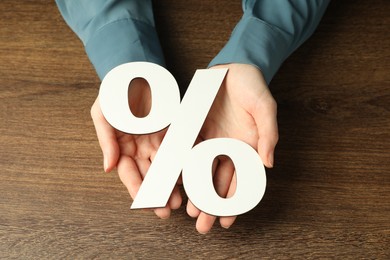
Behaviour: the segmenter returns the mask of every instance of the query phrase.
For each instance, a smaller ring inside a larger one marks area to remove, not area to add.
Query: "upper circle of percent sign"
[[[102,112],[107,121],[115,128],[123,132],[131,134],[146,134],[156,132],[169,126],[164,138],[132,204],[131,209],[166,207],[167,201],[182,171],[183,185],[188,197],[195,206],[202,211],[215,216],[232,216],[242,214],[254,208],[261,200],[264,194],[266,185],[266,179],[264,166],[257,152],[249,145],[242,141],[229,138],[216,138],[204,141],[194,146],[195,141],[227,72],[227,69],[204,69],[196,71],[181,103],[178,84],[171,73],[164,68],[156,64],[147,62],[132,62],[120,65],[111,70],[105,77],[100,85],[99,100]],[[227,155],[234,164],[237,184],[233,197],[223,198],[217,194],[213,185],[212,174],[212,165],[215,158],[220,155]],[[152,104],[149,114],[145,117],[136,117],[131,111],[128,100],[128,93],[129,83],[136,78],[144,78],[149,84],[151,92]]]

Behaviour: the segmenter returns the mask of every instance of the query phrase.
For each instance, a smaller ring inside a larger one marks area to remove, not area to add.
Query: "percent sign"
[[[159,131],[169,126],[164,138],[133,202],[132,209],[165,207],[167,203],[171,193],[181,173],[186,194],[193,204],[199,209],[209,214],[217,216],[230,216],[242,214],[250,210],[258,204],[264,195],[266,183],[265,170],[260,158],[255,150],[247,144],[239,140],[228,138],[216,138],[204,141],[194,146],[195,141],[227,72],[227,69],[209,69],[197,70],[181,103],[179,88],[175,79],[169,71],[156,64],[145,62],[132,62],[117,66],[106,75],[100,86],[99,99],[102,112],[107,121],[116,129],[131,134],[146,134]],[[220,155],[226,155],[231,159],[235,167],[237,185],[234,195],[229,198],[222,198],[216,192],[213,184],[212,165],[215,158]],[[149,114],[145,117],[136,117],[130,110],[128,99],[128,93],[129,83],[136,78],[144,78],[148,83],[151,91],[152,103]]]

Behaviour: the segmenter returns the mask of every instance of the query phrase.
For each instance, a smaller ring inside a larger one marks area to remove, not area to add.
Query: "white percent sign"
[[[226,74],[228,69],[209,69],[197,70],[191,82],[181,103],[179,89],[176,81],[172,74],[164,68],[156,64],[145,62],[132,62],[117,66],[106,75],[100,86],[99,99],[102,112],[108,122],[116,129],[131,134],[144,134],[156,132],[170,126],[162,142],[135,198],[131,209],[164,207],[167,203],[171,193],[182,171],[183,185],[188,197],[197,208],[209,214],[217,216],[230,216],[242,214],[250,210],[258,204],[264,195],[266,183],[265,170],[260,158],[256,151],[249,145],[239,140],[228,138],[217,138],[204,141],[193,147],[197,137]],[[215,158],[220,155],[226,155],[231,159],[235,167],[237,186],[234,195],[229,198],[222,198],[216,192],[213,184],[212,165]],[[149,84],[151,92],[152,102],[149,114],[144,118],[134,116],[129,107],[128,96],[129,83],[136,78],[144,78]]]

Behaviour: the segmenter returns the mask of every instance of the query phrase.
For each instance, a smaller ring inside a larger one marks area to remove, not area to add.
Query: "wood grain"
[[[278,103],[280,141],[277,148],[275,168],[267,171],[268,185],[264,199],[256,209],[240,217],[235,225],[228,230],[215,226],[207,236],[196,234],[194,223],[181,208],[167,220],[159,220],[149,212],[129,210],[130,198],[116,174],[103,174],[102,158],[88,111],[99,89],[99,81],[85,54],[81,43],[63,21],[53,1],[21,1],[1,0],[0,5],[0,164],[1,168],[0,225],[0,259],[108,258],[155,259],[253,259],[257,258],[288,259],[295,258],[390,259],[390,50],[390,6],[387,0],[359,1],[333,1],[315,34],[285,62],[270,87]],[[225,43],[241,14],[240,1],[231,0],[171,1],[155,1],[156,21],[169,68],[183,87],[189,82],[195,69],[205,67]]]

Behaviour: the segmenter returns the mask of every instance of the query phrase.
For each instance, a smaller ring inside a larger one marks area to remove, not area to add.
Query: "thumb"
[[[269,168],[272,168],[274,164],[274,150],[279,138],[278,134],[277,115],[277,105],[268,89],[258,101],[253,115],[255,121],[258,129],[258,133],[259,137],[257,150],[262,160],[264,165]]]
[[[91,114],[99,142],[103,154],[104,160],[104,168],[105,172],[109,172],[116,167],[117,162],[119,158],[119,146],[117,140],[116,131],[106,120],[103,115],[101,111],[99,102],[97,98],[91,109]]]

